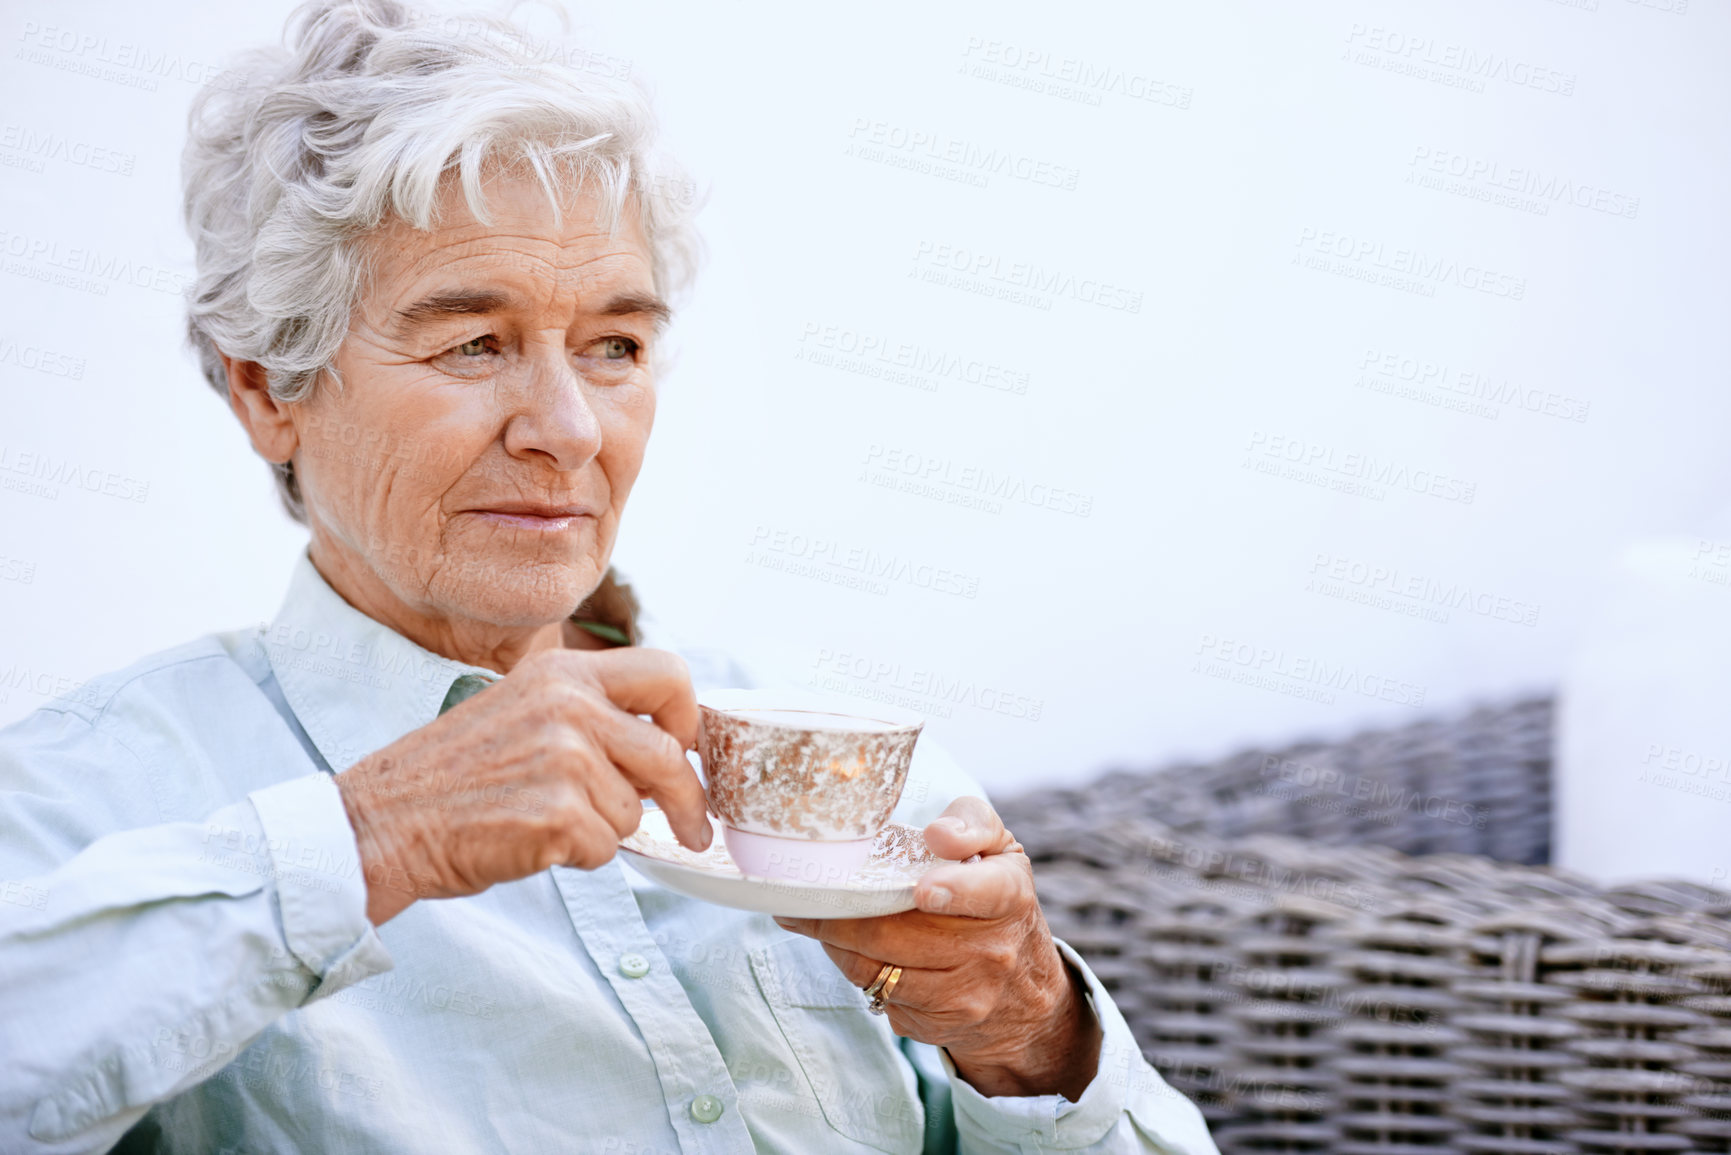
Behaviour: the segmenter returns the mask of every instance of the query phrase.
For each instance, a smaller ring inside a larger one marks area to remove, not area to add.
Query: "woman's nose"
[[[569,354],[562,346],[556,351],[539,352],[525,360],[523,378],[510,400],[514,410],[505,428],[505,448],[513,457],[542,459],[559,471],[579,470],[599,452],[602,440],[599,420],[588,400],[582,379],[571,364]]]

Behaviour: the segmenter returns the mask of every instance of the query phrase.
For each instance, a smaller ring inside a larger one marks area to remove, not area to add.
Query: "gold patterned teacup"
[[[708,807],[721,821],[723,840],[736,866],[747,875],[819,885],[842,885],[864,862],[901,796],[923,720],[905,711],[869,704],[859,705],[800,690],[710,690],[698,696],[701,718],[698,752],[705,773]]]

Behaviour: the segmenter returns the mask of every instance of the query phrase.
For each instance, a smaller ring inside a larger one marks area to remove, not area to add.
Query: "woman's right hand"
[[[464,896],[559,865],[595,869],[613,858],[619,840],[637,829],[646,796],[659,803],[681,843],[694,850],[707,849],[712,837],[702,786],[684,753],[696,745],[699,714],[685,661],[664,650],[623,647],[605,650],[548,649],[525,656],[503,679],[335,777],[357,840],[368,891],[368,916],[377,926],[420,898]]]

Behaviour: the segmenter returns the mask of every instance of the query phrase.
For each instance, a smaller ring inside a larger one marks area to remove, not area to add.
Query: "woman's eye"
[[[600,352],[603,358],[609,360],[619,360],[632,357],[639,347],[638,343],[631,338],[616,336],[605,338],[595,346]]]

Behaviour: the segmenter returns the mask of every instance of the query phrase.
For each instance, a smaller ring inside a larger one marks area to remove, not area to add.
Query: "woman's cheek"
[[[603,417],[601,458],[612,490],[613,503],[616,509],[622,505],[641,468],[653,422],[655,403],[653,389],[634,389],[633,394],[613,401]]]

